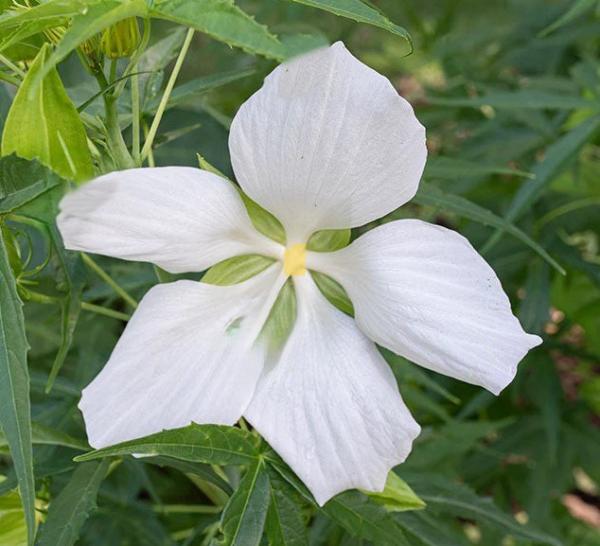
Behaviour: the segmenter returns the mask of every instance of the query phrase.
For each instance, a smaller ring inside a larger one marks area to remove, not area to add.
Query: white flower
[[[523,331],[495,274],[464,237],[453,231],[417,220],[398,220],[375,228],[342,250],[329,253],[306,252],[305,243],[317,230],[356,227],[386,215],[414,197],[426,160],[425,132],[408,103],[398,95],[388,80],[353,57],[340,42],[279,66],[239,111],[232,124],[229,144],[234,171],[244,192],[276,216],[287,230],[287,249],[255,231],[234,185],[213,174],[198,169],[179,167],[135,169],[104,175],[64,198],[58,223],[67,248],[152,263],[174,273],[202,270],[235,255],[260,254],[278,259],[274,265],[243,283],[226,287],[184,280],[156,286],[146,294],[101,373],[83,392],[81,405],[91,446],[100,447],[192,423],[232,424],[245,416],[309,487],[319,504],[345,489],[383,490],[389,468],[405,460],[420,429],[403,404],[394,376],[375,346],[375,342],[427,368],[499,393],[514,377],[519,360],[541,340]],[[275,360],[257,338],[276,298],[291,272],[296,293],[298,314],[290,336]],[[317,289],[309,270],[325,273],[343,285],[355,307],[355,321],[331,305]]]

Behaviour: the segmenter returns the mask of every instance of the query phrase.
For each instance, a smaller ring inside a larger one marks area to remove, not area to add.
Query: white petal
[[[264,352],[260,344],[254,342],[284,278],[280,266],[274,266],[243,283],[225,287],[184,280],[153,287],[144,297],[121,337],[104,369],[83,391],[79,406],[83,413],[90,444],[97,448],[168,429],[185,426],[191,422],[231,425],[239,419],[250,400],[264,363]]]
[[[249,196],[274,214],[286,226],[289,242],[303,242],[317,229],[351,227],[361,225],[385,215],[412,198],[416,192],[426,159],[425,129],[417,120],[409,103],[398,95],[390,81],[352,56],[339,41],[329,48],[320,49],[282,64],[267,77],[262,88],[243,104],[233,121],[229,142],[232,162],[238,181]]]
[[[152,262],[173,273],[200,271],[224,259],[241,254],[258,253],[272,255],[275,243],[255,231],[236,189],[227,181],[209,172],[187,167],[163,167],[135,169],[109,173],[90,182],[66,196],[60,203],[61,212],[56,220],[66,248],[111,256],[131,260]]]
[[[357,324],[374,341],[425,367],[463,381],[482,386],[496,395],[513,380],[519,362],[531,348],[541,343],[540,337],[525,333],[511,310],[510,303],[495,273],[464,237],[453,231],[417,220],[401,220],[373,229],[342,250],[328,254],[311,253],[307,260],[308,267],[329,274],[343,285],[354,305]]]
[[[382,491],[390,468],[405,460],[420,429],[403,403],[393,374],[372,342],[363,335],[351,319],[330,305],[319,292],[309,275],[294,277],[298,302],[297,321],[278,361],[270,364],[258,383],[254,397],[244,415],[291,467],[307,486],[321,505],[337,493],[352,488]]]

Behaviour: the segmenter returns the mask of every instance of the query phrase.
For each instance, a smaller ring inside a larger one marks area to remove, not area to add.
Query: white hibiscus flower
[[[83,392],[81,405],[91,446],[98,448],[193,422],[232,425],[243,415],[304,481],[320,504],[347,488],[382,491],[390,468],[405,460],[420,429],[403,403],[394,376],[375,346],[375,342],[427,368],[499,393],[514,377],[519,360],[542,340],[523,331],[495,274],[464,237],[453,231],[417,220],[394,221],[373,229],[342,250],[328,253],[306,251],[307,239],[318,230],[357,227],[386,215],[414,197],[426,160],[425,131],[408,103],[398,95],[388,80],[353,57],[340,42],[279,66],[239,111],[232,124],[229,144],[234,170],[243,192],[280,219],[288,235],[286,248],[256,231],[233,184],[207,171],[181,167],[135,169],[104,175],[63,198],[58,223],[67,248],[152,263],[174,273],[199,272],[224,259],[245,254],[259,254],[276,259],[273,265],[243,283],[225,287],[183,280],[154,287],[144,297],[103,370]],[[259,334],[284,283],[292,276],[298,311],[292,331],[279,353],[268,351]],[[326,273],[344,287],[355,307],[355,321],[330,304],[316,286],[310,271]]]

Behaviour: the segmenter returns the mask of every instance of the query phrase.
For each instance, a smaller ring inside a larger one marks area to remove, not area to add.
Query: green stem
[[[219,513],[223,510],[223,506],[201,505],[155,505],[152,509],[156,512],[164,514],[175,513],[184,513],[207,514],[215,514]]]
[[[184,59],[191,43],[195,29],[189,28],[181,50],[177,58],[161,99],[160,103],[151,125],[141,153],[141,161],[143,162],[149,154],[160,123],[176,81]]]
[[[117,311],[97,305],[87,302],[81,301],[81,309],[108,317],[117,319],[123,321],[127,321],[131,318],[128,314]]]
[[[131,77],[131,91],[132,113],[132,154],[134,162],[137,166],[141,166],[140,155],[140,108],[139,85],[138,75],[134,72]]]
[[[16,65],[6,57],[4,55],[0,54],[0,61],[22,78],[25,77],[25,72]]]
[[[109,274],[105,271],[88,255],[84,253],[81,253],[82,259],[87,266],[91,269],[108,285],[126,302],[135,309],[138,305],[135,299],[130,295],[117,283],[112,278]]]

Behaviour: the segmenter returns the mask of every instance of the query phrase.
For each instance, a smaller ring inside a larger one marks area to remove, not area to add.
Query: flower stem
[[[23,78],[25,76],[25,72],[16,65],[6,57],[4,55],[0,54],[0,61],[18,75]]]
[[[131,84],[132,120],[132,154],[134,162],[137,166],[141,166],[140,157],[140,106],[139,85],[138,74],[134,71],[131,76],[130,86]]]
[[[166,86],[158,108],[151,125],[141,153],[141,161],[143,162],[149,154],[161,120],[166,108],[169,99],[173,89],[184,59],[189,48],[194,33],[194,29],[189,28],[181,50],[178,56]]]
[[[82,253],[82,259],[87,266],[91,269],[107,284],[128,304],[135,309],[138,305],[135,299],[117,283],[113,280],[111,276],[98,265],[89,255]]]
[[[81,309],[105,316],[117,319],[123,321],[127,321],[131,318],[128,314],[117,311],[87,302],[81,301]]]

